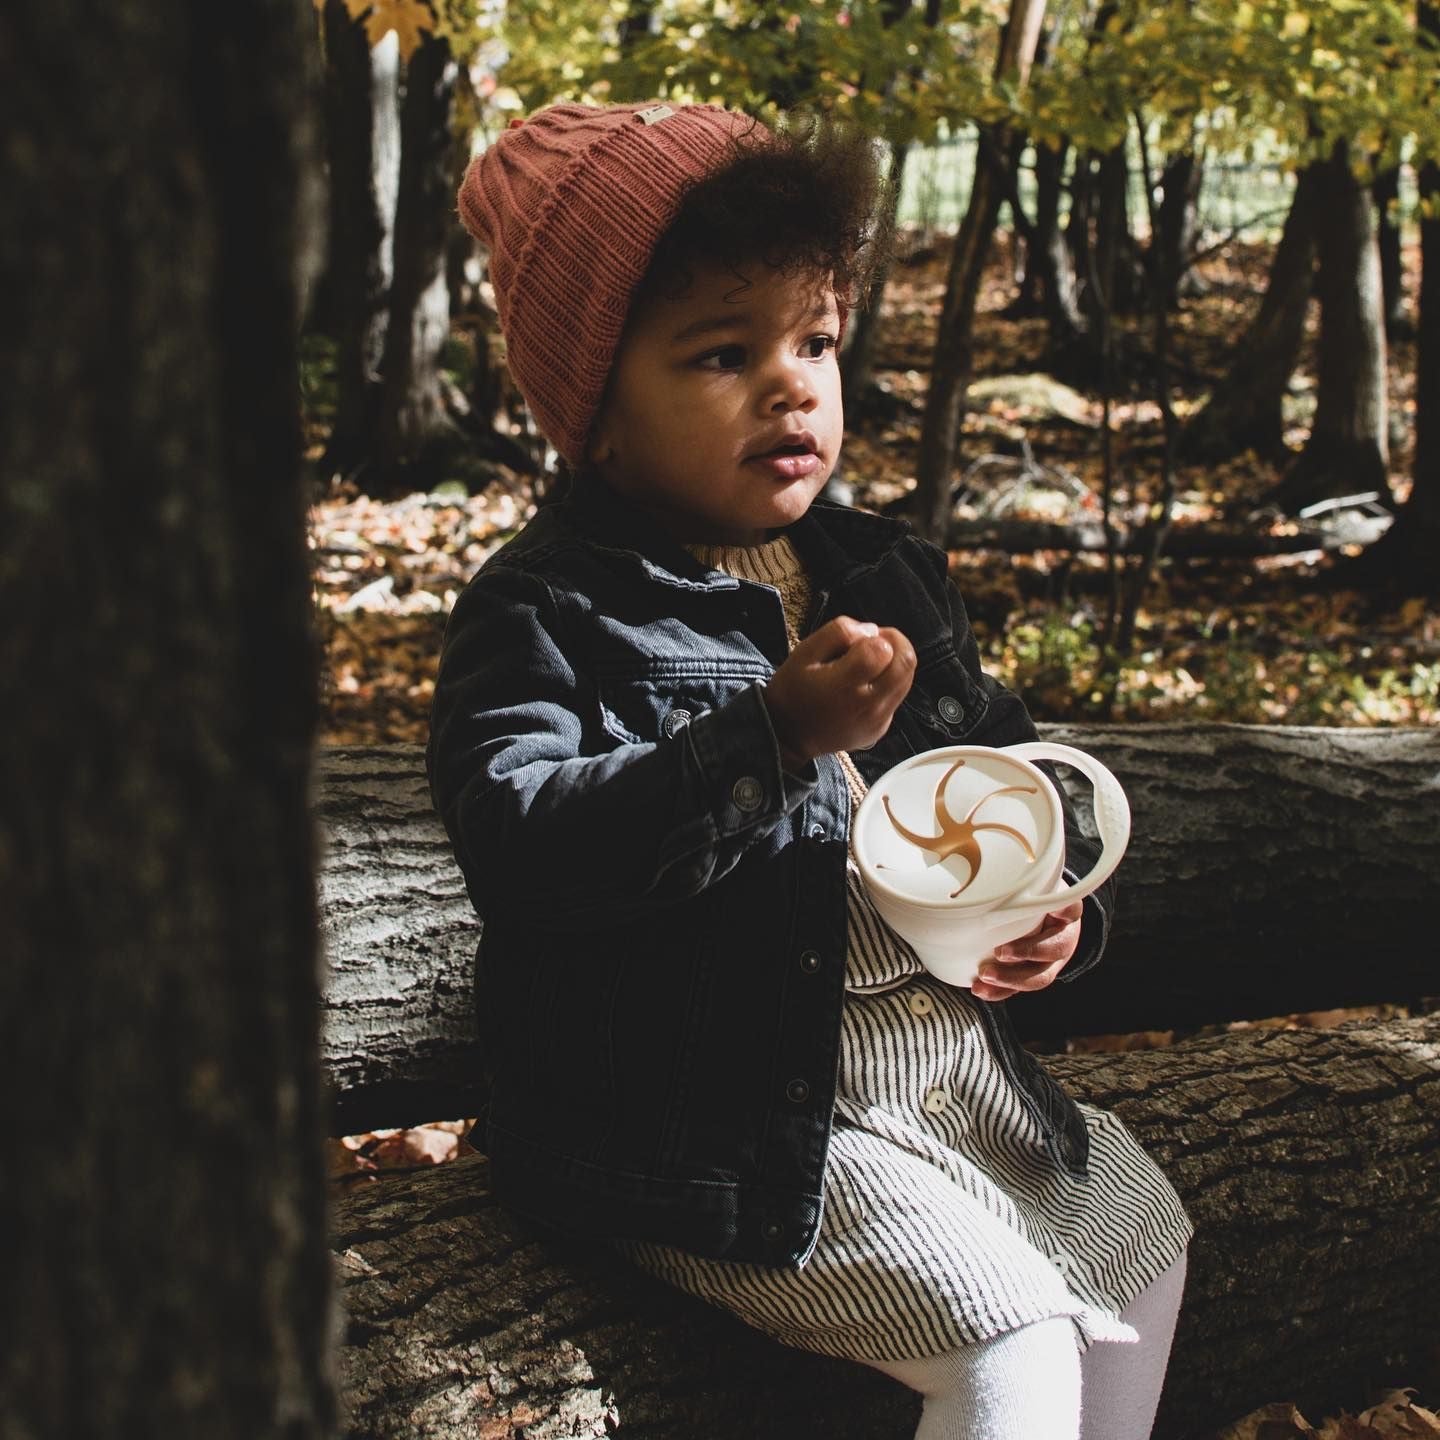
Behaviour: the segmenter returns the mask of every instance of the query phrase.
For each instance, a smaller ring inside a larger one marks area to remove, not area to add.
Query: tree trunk
[[[1403,595],[1440,594],[1440,413],[1440,216],[1421,212],[1422,277],[1418,309],[1415,411],[1415,445],[1412,473],[1412,489],[1389,531],[1368,551],[1337,574],[1337,579],[1347,583],[1352,579],[1372,589]],[[1422,167],[1419,183],[1421,197],[1440,198],[1440,165],[1432,161]],[[1418,8],[1419,26],[1433,40],[1440,35],[1440,6],[1422,1]]]
[[[1170,156],[1162,172],[1158,222],[1152,244],[1159,245],[1159,264],[1152,267],[1152,272],[1168,276],[1165,304],[1172,310],[1183,296],[1201,294],[1203,289],[1195,274],[1192,263],[1198,226],[1198,202],[1203,176],[1203,165],[1192,149]]]
[[[1145,300],[1145,283],[1140,253],[1131,230],[1129,211],[1130,170],[1126,147],[1123,143],[1100,157],[1097,174],[1095,217],[1095,247],[1097,271],[1102,276],[1111,276],[1110,289],[1104,300],[1112,314],[1127,313],[1138,309]]]
[[[398,162],[395,116],[395,45],[391,39],[372,50],[362,26],[352,19],[342,0],[328,0],[325,9],[325,136],[329,187],[328,260],[314,322],[334,338],[336,347],[336,413],[324,463],[331,474],[347,474],[369,456],[379,401],[379,374],[385,339],[385,313],[391,273],[391,229]]]
[[[1170,529],[1165,542],[1166,557],[1191,559],[1232,558],[1290,554],[1313,550],[1335,550],[1356,542],[1364,530],[1294,528],[1281,535],[1262,532],[1254,525],[1189,523]],[[955,520],[947,533],[946,544],[949,549],[986,549],[1018,554],[1047,550],[1102,553],[1109,548],[1102,523],[1098,520],[1068,524],[1038,520],[1003,518]],[[1112,545],[1117,556],[1142,554],[1142,527],[1116,527]]]
[[[1186,1292],[1155,1440],[1205,1436],[1263,1402],[1283,1397],[1324,1413],[1385,1378],[1404,1380],[1433,1337],[1433,1293],[1440,1280],[1440,1210],[1428,1203],[1440,1182],[1440,1017],[1324,1031],[1242,1033],[1191,1041],[1161,1051],[1059,1058],[1047,1062],[1074,1094],[1116,1111],[1174,1180],[1196,1224]],[[495,1205],[484,1158],[357,1188],[336,1202],[334,1237],[350,1330],[341,1357],[354,1440],[496,1436],[630,1436],[642,1440],[723,1433],[760,1440],[902,1440],[913,1433],[919,1400],[871,1370],[782,1348],[709,1306],[672,1292],[593,1248],[545,1238]]]
[[[1284,452],[1283,401],[1300,352],[1314,279],[1321,183],[1316,165],[1300,171],[1282,235],[1274,256],[1260,309],[1237,343],[1226,375],[1214,388],[1205,406],[1191,421],[1181,436],[1181,451],[1192,459],[1218,461],[1252,448],[1264,456]]]
[[[949,521],[953,476],[973,362],[973,324],[980,283],[991,245],[1004,185],[996,169],[1003,164],[1010,140],[1004,129],[982,129],[977,149],[974,179],[966,210],[952,250],[933,360],[917,465],[915,528],[929,539],[940,540]],[[1046,0],[1012,0],[996,66],[997,76],[1014,75],[1022,88],[1034,55]]]
[[[1389,530],[1361,556],[1336,570],[1336,583],[1357,585],[1373,593],[1396,597],[1440,594],[1440,434],[1440,218],[1421,217],[1422,271],[1417,332],[1417,368],[1415,392],[1415,447],[1412,472],[1412,488]],[[1440,194],[1440,166],[1428,165],[1421,172],[1422,194]]]
[[[7,344],[0,351],[0,697],[6,737],[0,755],[0,1086],[28,1140],[0,1170],[0,1225],[7,1251],[0,1338],[0,1434],[46,1440],[203,1436],[211,1440],[307,1440],[333,1433],[330,1288],[320,1150],[315,909],[307,780],[316,706],[295,394],[300,185],[308,174],[315,14],[306,0],[211,6],[119,0],[102,8],[61,0],[7,10],[0,22],[0,161],[7,212],[25,221],[0,227]],[[68,80],[62,105],[47,61],[61,57]]]
[[[440,355],[449,334],[449,297],[446,276],[446,254],[453,214],[456,181],[451,116],[456,68],[445,39],[430,37],[421,44],[406,66],[400,116],[401,151],[394,227],[393,270],[381,368],[381,385],[368,488],[370,493],[397,493],[430,486],[443,475],[436,465],[436,453],[452,447],[459,437],[447,414],[440,388]]]
[[[872,382],[877,337],[880,327],[880,314],[890,270],[890,260],[888,256],[875,279],[872,291],[863,308],[851,316],[852,337],[844,355],[843,370],[843,397],[845,414],[852,423],[864,413],[866,398]],[[909,142],[895,142],[889,147],[891,156],[888,199],[889,209],[887,232],[893,235],[909,148]]]
[[[1388,435],[1385,344],[1379,257],[1374,208],[1369,190],[1355,179],[1349,165],[1348,147],[1342,143],[1317,169],[1320,182],[1317,291],[1322,305],[1315,415],[1307,445],[1277,491],[1278,503],[1292,513],[1323,498],[1373,490],[1387,495]]]
[[[1405,337],[1408,325],[1404,287],[1402,234],[1397,212],[1400,195],[1400,168],[1392,165],[1378,174],[1372,184],[1372,197],[1376,212],[1378,247],[1382,293],[1382,311],[1385,337],[1389,343]]]
[[[1434,732],[1171,725],[1100,727],[1042,726],[1043,734],[1092,752],[1113,770],[1129,794],[1135,825],[1120,875],[1120,909],[1104,963],[1083,983],[1025,999],[1015,1012],[1035,1037],[1171,1028],[1379,1001],[1403,1001],[1434,992],[1433,916],[1440,907],[1440,833],[1434,823],[1434,776],[1440,765],[1440,736]],[[476,921],[430,802],[418,748],[327,751],[321,759],[318,817],[328,838],[321,894],[330,979],[324,1002],[323,1059],[335,1085],[341,1132],[473,1112],[484,1093],[471,1013]],[[1357,954],[1384,954],[1384,965],[1356,964]]]
[[[1094,363],[1093,348],[1085,344],[1087,323],[1081,309],[1073,256],[1060,223],[1060,207],[1068,144],[1055,148],[1037,144],[1035,150],[1036,210],[1031,236],[1027,243],[1025,271],[1017,300],[1007,313],[1017,317],[1040,313],[1046,317],[1048,329],[1047,367],[1053,374],[1091,376]]]

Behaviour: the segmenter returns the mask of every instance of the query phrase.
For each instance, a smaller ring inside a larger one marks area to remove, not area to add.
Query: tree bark
[[[1315,165],[1301,170],[1259,311],[1236,344],[1226,376],[1214,387],[1207,402],[1181,434],[1181,452],[1196,460],[1221,460],[1251,448],[1266,456],[1284,452],[1283,400],[1299,356],[1314,279],[1320,183]]]
[[[1387,495],[1388,437],[1385,342],[1379,257],[1374,208],[1369,191],[1350,171],[1348,147],[1343,143],[1319,166],[1318,255],[1317,291],[1321,302],[1321,327],[1317,366],[1316,410],[1307,445],[1277,490],[1277,502],[1291,514],[1308,504],[1329,497],[1373,490]]]
[[[456,69],[447,40],[430,36],[419,47],[406,65],[400,116],[401,151],[394,224],[393,269],[381,367],[381,386],[367,489],[372,493],[399,493],[416,488],[427,488],[442,476],[435,464],[436,451],[453,447],[459,437],[447,414],[440,387],[440,354],[449,334],[450,309],[446,265],[456,181],[451,115]]]
[[[973,362],[973,323],[982,275],[991,245],[1002,197],[1003,181],[997,173],[1011,140],[1003,129],[981,130],[970,199],[952,250],[933,360],[917,465],[916,528],[930,539],[941,540],[949,520],[953,474]],[[997,76],[1014,74],[1018,85],[1023,86],[1033,59],[1046,0],[1010,0],[1009,14],[996,65]]]
[[[0,351],[0,696],[6,739],[0,755],[0,1084],[30,1142],[0,1169],[0,1224],[7,1250],[0,1328],[0,1434],[44,1440],[149,1436],[308,1440],[333,1433],[328,1262],[320,1142],[313,860],[307,789],[316,693],[295,397],[300,189],[307,175],[315,16],[306,0],[212,6],[118,0],[102,8],[58,0],[7,9],[0,21],[0,165],[7,211],[24,222],[0,226],[7,343]],[[59,104],[51,62],[63,56],[67,87]]]
[[[1025,237],[1025,266],[1017,297],[1005,311],[1007,318],[1022,318],[1042,313],[1047,321],[1048,337],[1046,367],[1053,375],[1091,379],[1098,358],[1087,331],[1087,321],[1081,309],[1073,256],[1058,217],[1064,184],[1064,169],[1070,148],[1068,142],[1056,148],[1035,144],[1036,213]],[[1012,189],[1011,208],[1019,208],[1019,196]]]
[[[1378,174],[1372,184],[1371,192],[1377,219],[1377,239],[1382,292],[1382,312],[1385,337],[1388,343],[1405,337],[1408,321],[1405,302],[1402,233],[1396,210],[1400,195],[1400,170],[1398,166],[1390,166]]]
[[[1440,907],[1440,831],[1435,824],[1434,776],[1440,765],[1440,736],[1431,732],[1173,725],[1043,728],[1043,734],[1092,752],[1114,771],[1129,795],[1135,825],[1120,875],[1120,908],[1104,963],[1082,983],[1024,999],[1014,1013],[1036,1038],[1170,1028],[1380,1001],[1403,1001],[1434,992],[1433,916]],[[418,748],[327,751],[320,765],[318,818],[329,841],[320,885],[330,980],[324,1000],[322,1058],[335,1086],[338,1132],[474,1113],[485,1089],[471,1014],[474,951],[479,931],[439,822],[432,813]],[[1384,964],[1356,963],[1359,955],[1384,955]]]
[[[843,400],[845,413],[852,423],[864,413],[867,395],[872,383],[877,337],[880,330],[880,316],[891,267],[891,257],[887,256],[877,274],[865,305],[851,317],[852,336],[843,359]],[[900,201],[909,143],[898,141],[891,144],[887,199],[889,210],[885,232],[893,236]]]
[[[1244,1033],[1193,1040],[1161,1051],[1061,1058],[1047,1062],[1074,1094],[1117,1111],[1175,1182],[1196,1224],[1185,1299],[1155,1440],[1193,1440],[1279,1396],[1324,1413],[1420,1359],[1433,1337],[1433,1293],[1440,1280],[1440,1210],[1427,1202],[1440,1185],[1440,1016],[1327,1031]],[[334,1243],[349,1325],[342,1361],[354,1440],[525,1435],[535,1437],[624,1435],[649,1440],[724,1432],[754,1440],[903,1440],[914,1432],[917,1397],[866,1368],[784,1349],[721,1313],[660,1286],[603,1253],[541,1235],[495,1206],[482,1157],[432,1170],[355,1189],[335,1204]]]
[[[321,908],[328,977],[323,1002],[322,1059],[331,1081],[334,1099],[333,1130],[348,1134],[380,1125],[473,1113],[485,1094],[473,1020],[474,958],[480,929],[447,839],[433,808],[419,747],[321,751],[315,811],[325,841],[321,873]]]
[[[314,321],[336,344],[336,413],[324,463],[331,473],[347,474],[369,454],[379,399],[380,364],[385,344],[385,312],[391,272],[391,230],[395,167],[393,43],[373,52],[362,26],[352,19],[342,0],[328,0],[325,9],[325,140],[328,176],[328,257]]]
[[[1422,218],[1422,278],[1417,332],[1418,354],[1415,394],[1415,443],[1411,492],[1397,513],[1392,526],[1370,550],[1337,572],[1337,581],[1360,584],[1372,591],[1394,595],[1440,595],[1440,434],[1440,218]],[[1426,194],[1440,194],[1440,166],[1427,166],[1421,175]]]
[[[1176,307],[1182,296],[1203,293],[1192,267],[1198,224],[1198,202],[1203,179],[1203,164],[1193,150],[1184,150],[1170,157],[1163,168],[1161,179],[1161,199],[1158,208],[1158,223],[1152,243],[1160,247],[1161,261],[1151,269],[1168,277],[1165,301],[1168,310]]]
[[[1132,312],[1144,304],[1146,292],[1143,263],[1131,227],[1129,211],[1130,168],[1126,145],[1122,143],[1099,157],[1094,208],[1096,268],[1099,275],[1110,277],[1110,289],[1104,297],[1094,296],[1094,303],[1106,303],[1112,315]],[[1096,323],[1092,309],[1091,324]]]

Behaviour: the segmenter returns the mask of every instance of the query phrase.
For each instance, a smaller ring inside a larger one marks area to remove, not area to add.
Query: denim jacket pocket
[[[947,647],[934,653],[918,655],[915,678],[903,706],[906,715],[925,743],[921,748],[934,748],[963,742],[979,723],[988,705],[988,699],[969,675],[953,648]]]
[[[758,675],[733,678],[667,676],[655,678],[602,678],[597,685],[601,725],[606,734],[623,743],[654,743],[674,739],[697,717],[720,707],[755,681]]]

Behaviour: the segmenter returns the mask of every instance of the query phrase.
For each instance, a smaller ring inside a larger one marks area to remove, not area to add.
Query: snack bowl
[[[998,946],[1032,931],[1048,913],[1092,892],[1111,875],[1123,856],[1130,834],[1130,808],[1118,780],[1099,760],[1074,747],[1039,740],[1005,748],[957,745],[921,753],[892,768],[872,786],[856,813],[853,850],[867,892],[882,917],[914,950],[925,969],[947,984],[969,987],[981,963]],[[1088,875],[1065,881],[1064,811],[1054,783],[1035,762],[1043,760],[1068,764],[1084,774],[1094,789],[1093,809],[1103,849]]]

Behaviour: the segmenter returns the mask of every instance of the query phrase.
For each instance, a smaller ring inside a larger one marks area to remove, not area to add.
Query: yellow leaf
[[[434,17],[424,0],[375,0],[373,8],[365,23],[367,37],[373,47],[392,31],[397,34],[401,58],[408,61],[422,42],[422,32],[434,31]],[[347,5],[354,0],[346,0]]]
[[[1282,35],[1287,39],[1299,38],[1307,33],[1310,23],[1309,16],[1301,12],[1292,11],[1286,14],[1283,24]]]

